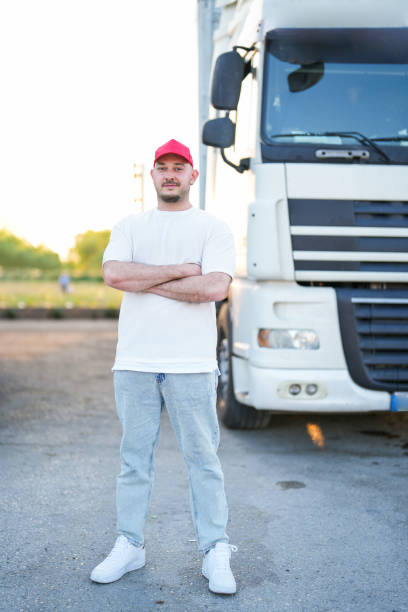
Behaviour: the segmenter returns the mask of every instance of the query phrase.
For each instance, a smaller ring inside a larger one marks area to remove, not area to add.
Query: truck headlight
[[[258,333],[258,346],[275,349],[288,349],[311,350],[316,350],[320,348],[319,338],[316,332],[312,330],[298,329],[260,329]]]

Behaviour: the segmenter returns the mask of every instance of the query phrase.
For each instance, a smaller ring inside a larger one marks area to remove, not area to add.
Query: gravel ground
[[[166,414],[163,418],[161,442],[156,458],[156,480],[146,530],[147,566],[109,585],[96,585],[89,580],[89,572],[109,551],[115,539],[114,487],[119,465],[120,428],[113,403],[111,367],[116,337],[116,321],[0,321],[1,576],[0,581],[0,611],[61,611],[112,612],[164,610],[178,612],[214,611],[377,612],[408,612],[408,485],[408,415],[277,415],[267,430],[250,432],[222,431],[221,455],[230,507],[230,538],[239,548],[231,562],[238,582],[238,593],[231,597],[212,595],[202,575],[189,509],[186,471]]]

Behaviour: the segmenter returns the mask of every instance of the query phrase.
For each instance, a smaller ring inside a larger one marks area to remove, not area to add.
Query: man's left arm
[[[163,283],[145,290],[144,293],[153,293],[168,298],[180,301],[199,303],[221,301],[227,297],[230,284],[232,279],[229,274],[222,272],[212,272],[199,276],[193,276]]]

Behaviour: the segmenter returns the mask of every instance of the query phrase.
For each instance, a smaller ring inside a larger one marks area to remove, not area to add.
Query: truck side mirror
[[[315,85],[320,81],[324,74],[324,62],[316,62],[309,65],[305,65],[289,74],[288,79],[289,90],[292,92],[298,92],[303,91]]]
[[[240,173],[242,173],[249,169],[250,165],[250,159],[248,158],[241,159],[238,165],[227,159],[225,155],[224,149],[233,145],[235,140],[235,124],[227,117],[223,117],[207,121],[203,126],[202,141],[205,145],[216,147],[221,149],[221,156],[225,163],[226,163]]]
[[[222,54],[217,58],[213,74],[211,96],[211,103],[215,109],[228,111],[237,109],[241,88],[241,84],[245,74],[245,59],[236,51],[230,51]]]
[[[209,120],[205,123],[203,127],[202,140],[204,144],[222,149],[227,148],[233,145],[235,140],[235,124],[227,117],[223,117]]]

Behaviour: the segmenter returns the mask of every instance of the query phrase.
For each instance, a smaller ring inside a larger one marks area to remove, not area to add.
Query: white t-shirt
[[[130,370],[152,372],[175,373],[209,372],[217,369],[216,352],[217,333],[214,302],[200,303],[185,302],[164,297],[151,293],[125,292],[120,310],[117,351],[113,370]],[[161,211],[156,208],[143,213],[128,216],[115,226],[104,254],[103,262],[110,260],[158,265],[171,265],[187,263],[201,263],[202,273],[223,272],[233,277],[235,256],[233,235],[225,222],[200,209],[193,207],[183,211]]]

